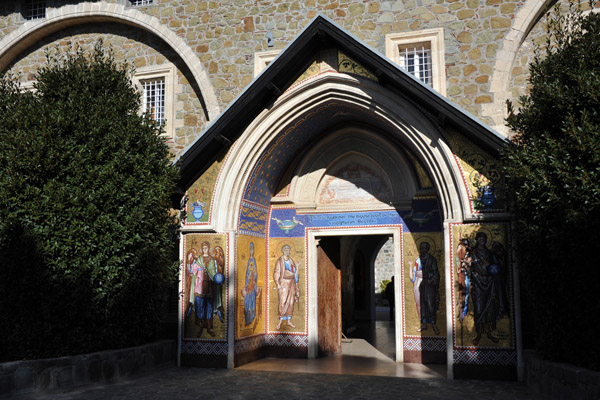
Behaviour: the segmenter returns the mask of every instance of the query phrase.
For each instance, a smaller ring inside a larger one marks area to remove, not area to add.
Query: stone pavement
[[[158,371],[145,377],[113,384],[96,386],[61,392],[14,396],[10,399],[58,400],[70,400],[74,399],[99,400],[125,399],[148,400],[176,399],[180,400],[231,399],[346,399],[458,399],[463,400],[472,398],[497,400],[512,399],[544,399],[545,397],[530,393],[524,383],[497,381],[481,381],[403,378],[374,376],[297,373],[189,368],[173,368]]]

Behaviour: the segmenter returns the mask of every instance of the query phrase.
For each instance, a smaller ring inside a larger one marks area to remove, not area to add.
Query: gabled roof
[[[316,52],[336,47],[364,67],[375,73],[381,85],[409,98],[431,114],[437,117],[441,125],[452,126],[465,134],[473,142],[492,154],[496,154],[508,142],[506,138],[447,99],[402,69],[396,64],[364,44],[358,39],[338,26],[329,18],[318,15],[311,22],[263,71],[200,135],[175,161],[180,163],[181,173],[180,188],[184,190],[189,187],[204,169],[224,147],[231,145],[259,113],[274,102],[304,71],[304,67],[310,64]]]

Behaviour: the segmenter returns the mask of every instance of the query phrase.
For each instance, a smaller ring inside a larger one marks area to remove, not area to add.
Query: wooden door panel
[[[317,247],[318,293],[318,341],[319,355],[325,355],[341,353],[341,336],[342,332],[341,328],[341,270],[337,268],[321,247]]]

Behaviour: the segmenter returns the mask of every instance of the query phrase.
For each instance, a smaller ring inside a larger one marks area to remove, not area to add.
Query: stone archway
[[[494,102],[482,108],[482,116],[491,118],[493,122],[493,128],[502,133],[507,134],[507,129],[504,123],[506,116],[506,107],[505,102],[510,96],[510,71],[520,48],[537,21],[550,4],[554,3],[557,0],[528,0],[523,5],[515,17],[513,25],[510,31],[506,34],[501,48],[497,54],[490,85],[490,91],[494,96]]]
[[[187,45],[185,41],[154,17],[132,8],[128,8],[121,4],[108,3],[104,0],[92,3],[83,3],[54,8],[49,8],[45,19],[25,22],[20,28],[13,31],[0,40],[0,71],[5,68],[22,52],[30,46],[45,37],[60,30],[73,26],[89,23],[100,22],[114,22],[133,26],[149,32],[157,36],[170,46],[178,55],[190,70],[200,89],[202,97],[206,105],[209,120],[215,119],[220,113],[218,102],[206,70],[191,48]]]
[[[389,170],[389,176],[381,182],[391,182],[391,196],[376,197],[376,203],[367,198],[364,207],[350,207],[351,218],[357,218],[356,210],[371,212],[373,208],[395,215],[393,221],[375,223],[375,230],[365,234],[392,235],[399,255],[404,237],[399,211],[411,210],[410,200],[416,192],[414,175],[400,176],[399,171],[409,168],[406,157],[399,154],[401,148],[421,163],[431,178],[431,193],[438,200],[440,220],[459,221],[468,213],[469,202],[452,152],[437,126],[420,110],[407,100],[388,91],[375,83],[359,80],[347,75],[328,73],[307,82],[285,93],[270,109],[263,111],[245,131],[231,149],[223,166],[216,186],[214,203],[222,205],[214,210],[210,230],[236,232],[240,237],[258,234],[265,247],[269,264],[272,268],[287,241],[293,242],[299,259],[307,260],[308,279],[300,276],[303,298],[294,309],[294,326],[281,333],[275,320],[282,317],[277,315],[276,302],[269,300],[266,340],[278,346],[275,338],[283,336],[300,345],[307,356],[316,356],[318,349],[318,334],[315,307],[318,302],[316,292],[319,284],[312,281],[315,275],[311,236],[284,230],[280,222],[293,223],[293,216],[304,219],[323,211],[323,207],[339,213],[339,209],[319,203],[317,194],[323,190],[323,184],[349,161],[373,171]],[[437,250],[442,255],[448,245],[442,238],[447,236],[441,222],[435,226]],[[276,183],[291,169],[290,186],[284,189],[262,182],[270,179]],[[404,341],[400,326],[396,343],[397,361],[403,361]],[[250,215],[259,213],[265,226],[261,231],[251,232],[246,228],[259,220]],[[444,345],[453,332],[445,326],[436,340]],[[397,256],[396,275],[402,276],[401,257]],[[440,264],[441,275],[449,269],[449,259],[445,257],[445,264]],[[450,286],[441,284],[440,290],[448,292]],[[281,157],[279,168],[271,167]],[[307,232],[314,226],[304,222]],[[378,149],[380,156],[366,149]],[[401,300],[405,295],[398,293],[396,297]],[[339,146],[339,151],[332,150],[331,146]],[[396,321],[402,321],[402,316],[397,314]],[[271,269],[266,279],[271,280]],[[348,234],[357,234],[355,229]],[[279,236],[270,236],[275,231]],[[387,213],[382,219],[390,218]]]
[[[213,215],[212,230],[237,230],[238,214],[247,184],[266,153],[284,130],[292,126],[298,126],[306,118],[320,109],[334,103],[340,106],[339,114],[347,113],[365,121],[375,121],[386,128],[395,139],[409,150],[423,165],[430,177],[439,197],[445,221],[462,221],[464,215],[469,214],[469,197],[464,186],[455,184],[463,180],[452,153],[435,124],[421,111],[405,99],[387,91],[377,84],[363,81],[341,74],[324,74],[282,95],[272,108],[261,113],[245,131],[229,152],[215,190],[214,203],[229,206],[218,208]]]

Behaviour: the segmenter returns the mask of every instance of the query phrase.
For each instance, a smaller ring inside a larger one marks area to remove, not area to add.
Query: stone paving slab
[[[149,400],[176,399],[180,400],[231,399],[345,399],[458,399],[462,400],[471,398],[495,400],[514,399],[518,400],[537,399],[545,399],[545,397],[531,393],[523,382],[483,381],[402,378],[368,376],[296,373],[249,371],[217,369],[181,368],[170,368],[139,379],[107,385],[102,385],[63,392],[57,392],[14,396],[10,399],[59,400],[71,400],[76,399],[97,400],[128,399]]]

